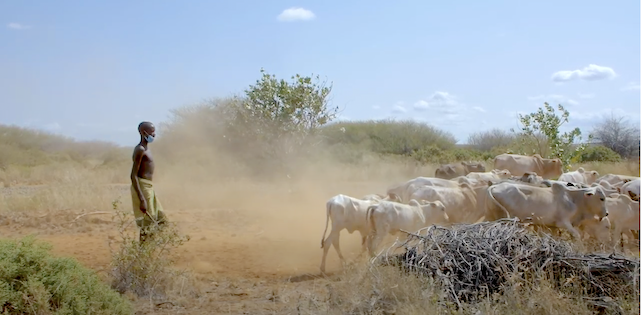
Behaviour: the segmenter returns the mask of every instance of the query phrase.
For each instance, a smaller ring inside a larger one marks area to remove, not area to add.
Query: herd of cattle
[[[537,154],[530,156],[510,154],[500,154],[494,158],[494,169],[486,173],[484,164],[463,162],[439,166],[433,177],[418,177],[389,188],[386,195],[372,194],[359,199],[342,194],[330,198],[326,204],[327,218],[321,246],[323,253],[320,269],[324,274],[326,259],[330,246],[334,247],[341,261],[345,262],[339,243],[340,232],[345,229],[351,234],[358,230],[362,238],[361,256],[367,249],[372,256],[381,239],[389,234],[403,238],[407,235],[400,230],[412,232],[434,224],[445,226],[456,223],[473,223],[514,217],[531,222],[534,227],[547,227],[559,232],[559,228],[568,230],[577,241],[592,237],[616,250],[621,241],[621,235],[625,233],[630,241],[638,239],[639,213],[640,177],[611,174],[601,175],[596,171],[588,171],[580,167],[574,171],[564,173],[562,161],[558,159],[546,159]],[[333,225],[329,236],[325,238],[330,217]]]

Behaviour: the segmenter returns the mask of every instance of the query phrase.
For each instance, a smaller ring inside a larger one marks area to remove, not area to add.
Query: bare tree
[[[593,128],[592,133],[594,139],[602,145],[616,152],[623,157],[627,157],[638,156],[640,147],[641,140],[639,128],[630,122],[623,116],[615,116],[613,112],[611,115],[599,123]]]
[[[504,130],[496,128],[487,131],[477,132],[470,135],[468,139],[468,144],[472,145],[476,149],[484,151],[489,151],[495,147],[502,147],[510,145],[514,141],[515,137],[511,134]]]

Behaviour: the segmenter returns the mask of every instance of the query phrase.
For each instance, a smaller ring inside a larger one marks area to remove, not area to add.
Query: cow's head
[[[501,170],[497,169],[495,169],[491,171],[492,173],[501,179],[507,179],[511,177],[511,173],[509,170],[505,169]]]
[[[599,177],[599,173],[596,171],[586,171],[583,175],[586,180],[587,185],[588,184],[591,184],[595,182]]]
[[[583,193],[583,203],[585,208],[588,212],[601,218],[601,220],[609,215],[606,205],[606,196],[602,188],[597,186],[584,189],[580,189]]]
[[[579,189],[573,187],[569,187],[562,183],[557,181],[554,181],[551,188],[554,195],[560,195],[564,194],[570,198],[572,202],[583,214],[591,216],[597,216],[602,219],[609,215],[606,206],[606,196],[601,187],[594,187]]]
[[[563,165],[562,161],[558,158],[555,158],[551,159],[542,159],[541,161],[543,166],[544,174],[541,176],[544,176],[548,178],[556,178],[560,177],[563,173]]]
[[[440,200],[432,201],[428,201],[422,200],[420,207],[422,213],[426,220],[426,223],[430,224],[445,224],[449,223],[449,217],[447,214],[445,206]]]

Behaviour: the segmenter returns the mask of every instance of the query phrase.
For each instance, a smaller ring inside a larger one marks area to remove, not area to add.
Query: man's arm
[[[130,177],[134,188],[141,202],[145,199],[140,186],[138,178],[138,173],[144,154],[144,150],[141,146],[137,146],[134,151],[133,165]]]

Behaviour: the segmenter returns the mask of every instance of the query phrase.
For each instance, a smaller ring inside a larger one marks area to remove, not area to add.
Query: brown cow
[[[471,163],[463,162],[457,163],[445,164],[436,169],[435,174],[436,178],[448,179],[452,179],[460,176],[464,176],[472,172],[485,172],[486,168],[482,163],[478,162],[469,162]]]
[[[545,179],[555,179],[563,174],[563,164],[561,160],[557,158],[551,159],[543,158],[538,154],[534,154],[533,156],[529,156],[513,154],[499,154],[494,159],[494,169],[508,169],[513,176],[521,176],[527,173],[535,173]]]

